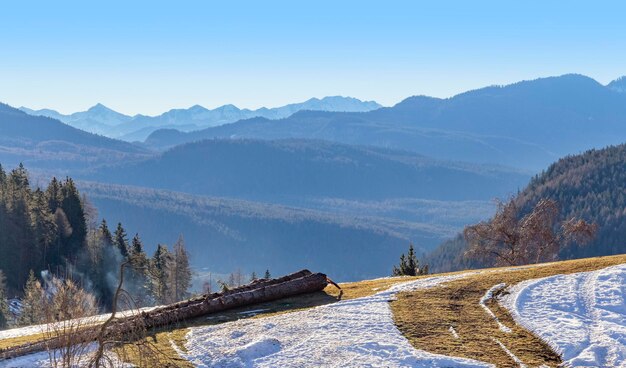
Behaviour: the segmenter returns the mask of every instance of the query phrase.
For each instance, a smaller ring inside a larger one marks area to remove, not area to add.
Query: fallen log
[[[105,334],[106,338],[122,337],[130,334],[135,331],[167,326],[184,320],[191,319],[212,313],[216,313],[239,307],[277,300],[284,298],[323,290],[329,283],[327,276],[321,273],[314,274],[307,270],[303,270],[298,272],[275,279],[265,279],[257,280],[247,285],[220,293],[214,293],[165,306],[159,307],[149,311],[113,320],[106,328]],[[0,350],[0,360],[9,359],[36,352],[58,348],[67,342],[63,337],[55,337],[44,340]],[[96,341],[100,332],[97,327],[84,330],[80,337],[75,336],[77,343]]]

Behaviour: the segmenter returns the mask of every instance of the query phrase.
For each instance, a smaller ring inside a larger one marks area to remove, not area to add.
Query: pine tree
[[[63,243],[62,255],[65,259],[74,261],[84,248],[87,234],[87,225],[85,212],[80,195],[72,179],[67,177],[61,188],[62,199],[61,206],[71,227],[72,232]]]
[[[1,164],[0,165],[0,186],[2,186],[6,183],[7,175],[6,177],[6,172]]]
[[[257,275],[255,271],[254,270],[251,274],[250,278],[250,282],[252,282],[258,279]]]
[[[117,248],[124,259],[128,259],[129,253],[128,248],[129,248],[127,235],[121,223],[118,223],[114,236],[114,243]]]
[[[4,329],[7,328],[8,322],[8,314],[9,314],[7,297],[6,296],[6,287],[5,278],[1,269],[0,271],[0,329]]]
[[[412,276],[423,275],[428,273],[428,266],[421,268],[419,266],[419,262],[415,254],[413,245],[410,243],[408,255],[402,254],[400,258],[400,262],[398,266],[394,266],[393,271],[393,276]]]
[[[101,306],[107,310],[112,307],[114,290],[111,286],[117,284],[118,271],[122,260],[106,221],[107,220],[103,219],[95,232],[93,248],[94,256],[92,259],[92,272],[91,272],[94,291]]]
[[[57,229],[53,214],[49,212],[46,194],[38,188],[33,193],[31,204],[31,224],[36,244],[35,254],[30,257],[37,260],[31,264],[37,269],[42,269],[48,267],[48,261],[47,256],[50,248],[56,240],[57,234]]]
[[[21,189],[30,189],[29,187],[30,185],[28,177],[28,173],[23,164],[21,162],[18,167],[19,168],[13,169],[9,178],[12,184]]]
[[[159,244],[151,262],[152,270],[152,293],[155,297],[155,301],[159,304],[169,304],[172,300],[170,285],[171,275],[172,257],[165,245]]]
[[[61,206],[61,200],[62,196],[61,191],[61,185],[57,178],[53,177],[46,190],[46,196],[48,203],[49,213],[55,213],[57,209]]]
[[[20,167],[11,171],[7,181],[7,207],[10,218],[8,222],[8,239],[7,248],[1,257],[4,263],[0,265],[9,277],[8,282],[8,286],[9,290],[17,290],[21,289],[27,278],[29,269],[34,268],[33,261],[37,259],[32,257],[37,252],[37,247],[34,233],[32,228],[31,215],[30,211],[32,192],[29,186],[28,175],[22,164]]]
[[[265,272],[264,277],[264,279],[271,279],[271,275],[269,270],[268,268]]]
[[[22,326],[26,326],[35,324],[42,323],[44,318],[41,307],[44,296],[43,290],[41,284],[35,276],[33,271],[31,269],[28,279],[24,288],[24,296],[22,300],[22,308],[18,323]]]
[[[189,294],[188,290],[191,286],[192,274],[187,253],[182,235],[178,239],[173,248],[173,270],[172,274],[173,278],[173,294],[176,302],[188,298]]]
[[[105,219],[103,219],[98,229],[101,240],[102,241],[104,245],[112,245],[114,244],[113,237],[108,227],[107,223]]]
[[[129,256],[129,273],[128,290],[134,298],[136,302],[139,306],[146,306],[151,304],[153,300],[151,289],[149,274],[149,261],[147,256],[144,251],[143,245],[138,234],[133,237],[131,244],[131,248]]]

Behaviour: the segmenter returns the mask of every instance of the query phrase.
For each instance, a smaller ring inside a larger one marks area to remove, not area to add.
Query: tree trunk
[[[200,297],[156,308],[147,312],[141,312],[135,315],[110,321],[110,325],[106,329],[106,338],[115,337],[120,338],[140,329],[147,329],[166,326],[181,321],[212,313],[221,312],[230,309],[259,303],[272,301],[301,294],[324,290],[328,283],[326,275],[321,273],[314,274],[307,270],[303,270],[277,279],[266,279],[256,280],[247,285],[221,293],[206,294]],[[0,360],[8,359],[48,349],[54,349],[62,343],[60,337],[47,340],[0,350]],[[78,339],[84,341],[95,341],[99,333],[98,327],[87,329]]]

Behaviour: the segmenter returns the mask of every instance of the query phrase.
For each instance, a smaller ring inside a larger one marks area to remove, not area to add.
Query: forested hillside
[[[553,199],[560,205],[562,220],[573,217],[581,218],[598,226],[597,234],[590,244],[583,246],[574,246],[566,247],[561,251],[560,258],[567,259],[626,253],[626,144],[601,149],[588,151],[582,154],[565,157],[553,164],[546,170],[532,179],[529,185],[515,197],[515,201],[522,210],[522,214],[526,213],[542,199]],[[429,257],[429,261],[435,271],[455,270],[479,265],[464,258],[463,254],[466,244],[460,237],[442,244]]]
[[[260,272],[268,268],[276,275],[293,271],[295,265],[326,272],[337,280],[354,280],[369,277],[378,277],[389,274],[400,253],[406,250],[409,242],[414,241],[420,255],[451,234],[451,227],[440,225],[373,216],[367,213],[343,215],[325,211],[318,211],[272,204],[225,198],[213,198],[146,188],[85,182],[78,182],[81,189],[97,206],[100,211],[121,221],[129,227],[140,231],[149,251],[153,251],[156,244],[173,242],[180,232],[184,232],[187,247],[191,256],[191,262],[196,268],[224,274],[240,269],[247,274],[253,271]],[[481,213],[471,218],[481,218]]]
[[[159,244],[151,260],[145,252],[142,240],[137,233],[131,241],[122,224],[118,222],[114,230],[109,228],[106,221],[98,219],[96,210],[88,199],[79,193],[74,181],[70,178],[60,181],[53,177],[46,187],[32,187],[27,170],[21,165],[7,173],[0,165],[0,265],[0,307],[4,305],[6,297],[21,297],[24,305],[32,304],[31,312],[46,294],[54,294],[54,287],[46,287],[53,279],[72,280],[93,295],[100,308],[106,310],[111,308],[121,263],[127,264],[124,288],[140,306],[171,302],[186,297],[191,279],[188,258],[182,238],[177,241],[171,254],[163,243]],[[44,322],[33,317],[19,322],[24,324]],[[0,315],[6,316],[7,311],[0,308]]]
[[[136,185],[180,191],[189,193],[281,202],[311,197],[324,198],[368,199],[413,198],[447,200],[463,200],[490,199],[494,196],[507,194],[526,184],[528,175],[514,170],[501,167],[484,166],[438,160],[418,155],[410,152],[371,147],[352,146],[323,141],[307,140],[281,140],[275,141],[218,139],[196,142],[176,147],[155,158],[143,162],[100,170],[97,174],[90,177],[103,182]]]
[[[163,148],[186,142],[216,137],[269,139],[290,138],[322,139],[350,144],[371,145],[410,150],[424,155],[445,159],[485,163],[495,163],[534,170],[540,170],[560,157],[593,148],[622,143],[626,138],[626,94],[618,92],[622,81],[605,86],[592,79],[581,75],[565,75],[521,82],[505,86],[493,86],[467,92],[445,99],[420,96],[410,97],[390,108],[383,108],[365,113],[299,112],[288,118],[274,121],[261,118],[246,120],[196,132],[156,131],[146,141],[147,145]]]
[[[40,271],[46,269],[54,270],[66,267],[66,262],[75,263],[82,255],[87,234],[86,215],[78,192],[72,180],[60,181],[53,179],[47,188],[31,190],[28,175],[23,165],[7,173],[0,167],[0,255],[0,269],[4,272],[9,290],[15,292],[21,289],[25,283],[30,270]]]

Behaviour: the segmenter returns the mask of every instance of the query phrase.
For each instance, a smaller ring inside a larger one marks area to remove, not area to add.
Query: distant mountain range
[[[420,252],[427,252],[468,224],[486,218],[494,211],[489,199],[510,195],[526,185],[530,177],[558,158],[587,149],[626,142],[626,96],[623,77],[605,86],[581,75],[567,75],[471,91],[447,99],[413,96],[392,107],[363,112],[298,111],[286,117],[254,117],[193,132],[163,129],[152,133],[145,143],[130,143],[82,131],[56,119],[30,115],[6,105],[0,105],[0,163],[9,168],[22,161],[42,176],[69,174],[84,184],[87,195],[95,201],[104,217],[125,222],[130,232],[139,231],[152,243],[172,241],[182,231],[190,247],[204,263],[215,269],[236,267],[240,249],[250,254],[244,267],[281,268],[270,260],[290,257],[322,270],[325,261],[331,271],[346,279],[382,276],[410,240],[415,243]],[[610,199],[619,205],[623,196],[612,189],[585,199],[587,188],[580,185],[601,175],[620,178],[621,154],[607,149],[607,157],[618,157],[610,169],[594,170],[602,165],[586,166],[595,156],[572,159],[575,174],[556,175],[572,165],[555,165],[540,195],[553,195],[602,214],[598,219],[620,230],[622,225],[617,208],[605,203]],[[106,129],[141,125],[141,116],[129,117],[97,104],[87,112],[58,117]],[[208,122],[211,114],[235,116],[236,110],[224,107],[220,113],[196,107],[186,110],[174,110],[152,120],[180,128],[179,122],[193,120]],[[456,238],[431,255],[432,266],[451,267],[462,252],[463,240]],[[341,266],[310,252],[318,244],[326,255],[336,249]],[[345,265],[355,252],[364,252],[376,261]],[[616,241],[605,228],[601,248],[603,252],[614,252],[604,244]],[[554,192],[550,190],[571,184],[573,190]],[[623,191],[623,185],[600,183],[598,189],[609,185]],[[144,133],[153,129],[147,121]],[[309,245],[299,249],[298,240]],[[598,202],[608,209],[594,208]]]
[[[287,105],[275,108],[261,108],[256,110],[240,109],[233,105],[226,105],[210,110],[198,105],[193,106],[187,109],[174,109],[157,116],[136,115],[131,117],[117,112],[101,104],[97,104],[86,111],[65,115],[51,109],[34,110],[24,107],[19,108],[28,114],[51,117],[79,129],[113,138],[117,138],[127,141],[144,141],[149,134],[158,129],[165,128],[175,128],[182,131],[190,131],[224,124],[255,117],[263,117],[269,119],[278,119],[287,117],[296,112],[304,110],[344,112],[365,112],[383,107],[374,101],[362,101],[355,98],[338,96],[320,98],[312,98],[304,102]]]
[[[23,161],[33,172],[33,183],[46,182],[52,174],[59,176],[70,175],[81,182],[81,189],[97,207],[100,215],[112,221],[122,221],[130,233],[139,232],[149,248],[160,242],[171,244],[179,233],[184,234],[196,267],[206,267],[215,272],[228,272],[240,267],[248,272],[268,267],[276,272],[287,272],[286,260],[291,259],[313,268],[326,270],[340,280],[345,280],[386,275],[400,253],[412,241],[421,254],[427,252],[469,222],[481,220],[492,212],[491,197],[513,192],[527,182],[529,174],[505,168],[432,159],[412,152],[301,139],[269,141],[265,140],[219,139],[185,144],[164,152],[150,151],[141,146],[85,132],[48,117],[32,116],[6,105],[0,105],[0,163],[9,168]],[[346,265],[355,252],[365,254],[360,261]],[[327,254],[334,254],[331,262]]]
[[[421,96],[411,97],[394,106],[361,113],[300,111],[287,118],[274,120],[259,117],[187,133],[171,129],[155,131],[145,140],[148,146],[161,149],[187,142],[210,138],[237,138],[270,139],[293,138],[320,139],[350,144],[369,145],[408,150],[442,159],[500,164],[538,171],[560,157],[587,149],[626,142],[626,93],[619,92],[624,84],[624,78],[605,86],[583,75],[566,75],[521,82],[505,86],[488,87],[444,99]]]
[[[150,151],[140,146],[90,133],[74,128],[55,119],[41,116],[32,116],[12,107],[0,103],[0,162],[6,166],[14,166],[21,162],[25,163],[28,167],[42,169],[51,169],[58,173],[62,173],[74,170],[82,170],[96,167],[100,165],[128,162],[145,159],[153,155]]]

